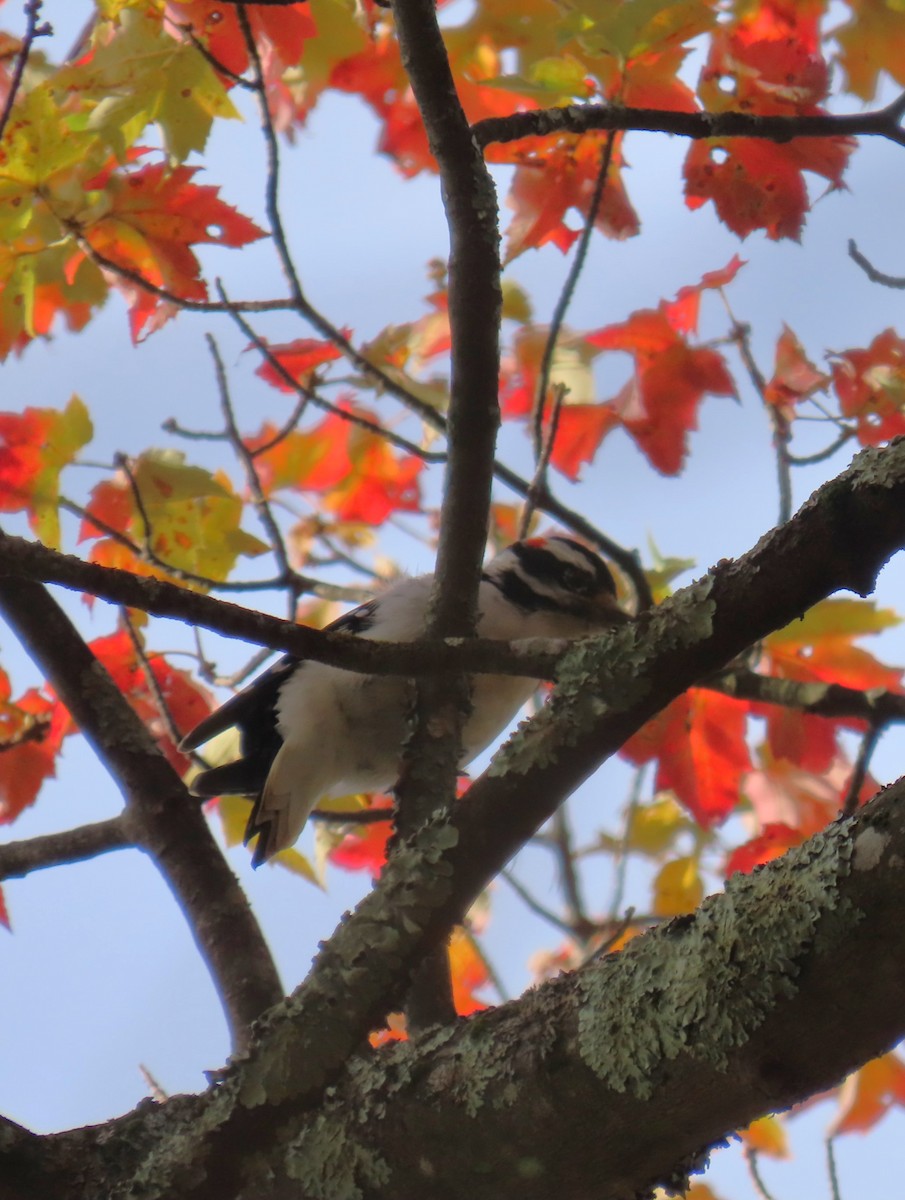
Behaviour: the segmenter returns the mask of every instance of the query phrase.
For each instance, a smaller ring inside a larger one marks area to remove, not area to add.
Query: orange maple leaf
[[[200,275],[200,265],[190,246],[204,243],[239,248],[266,235],[256,224],[219,198],[217,187],[197,185],[191,182],[197,168],[178,166],[169,170],[162,164],[151,164],[132,171],[113,173],[105,185],[109,206],[102,217],[80,231],[89,245],[106,259],[184,300],[206,300],[208,291]],[[134,341],[161,325],[171,313],[171,306],[136,282],[115,274],[112,282],[130,301],[130,326]]]
[[[417,511],[420,506],[419,477],[423,467],[423,461],[413,455],[397,456],[381,436],[346,419],[338,413],[331,413],[318,425],[307,431],[294,431],[255,458],[263,489],[268,494],[281,486],[323,495],[323,505],[343,521],[380,524],[395,511]],[[250,450],[267,445],[274,435],[273,427],[265,426],[260,433],[246,442]],[[371,414],[344,403],[344,411],[373,420]]]
[[[458,1015],[465,1016],[487,1008],[487,1004],[474,994],[489,983],[489,977],[485,962],[477,950],[473,936],[460,926],[456,926],[451,935],[448,947],[454,1006]]]
[[[893,1051],[869,1062],[848,1077],[841,1087],[839,1095],[839,1113],[832,1127],[832,1133],[865,1132],[874,1127],[892,1106],[905,1106],[905,1065]]]

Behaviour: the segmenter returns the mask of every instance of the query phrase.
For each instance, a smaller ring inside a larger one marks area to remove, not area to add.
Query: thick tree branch
[[[129,837],[150,855],[171,888],[185,915],[221,998],[237,1050],[246,1044],[249,1026],[262,1011],[280,997],[281,989],[275,967],[246,899],[213,840],[202,813],[145,728],[61,608],[40,584],[6,577],[0,580],[0,612],[45,674],[121,790],[127,806],[121,819]]]
[[[575,105],[517,113],[510,116],[481,120],[472,127],[478,145],[484,148],[493,143],[509,143],[526,137],[565,133],[581,134],[594,130],[630,130],[666,133],[696,139],[742,137],[765,139],[783,143],[798,137],[881,136],[905,146],[905,132],[900,125],[905,109],[905,95],[882,109],[861,114],[795,116],[767,116],[731,111],[721,113],[699,112],[689,113],[655,109],[627,108],[615,105]]]

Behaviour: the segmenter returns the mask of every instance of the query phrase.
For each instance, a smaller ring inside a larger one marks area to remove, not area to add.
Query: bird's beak
[[[601,628],[615,627],[631,620],[630,615],[620,608],[616,599],[610,591],[602,590],[589,600],[589,619]]]

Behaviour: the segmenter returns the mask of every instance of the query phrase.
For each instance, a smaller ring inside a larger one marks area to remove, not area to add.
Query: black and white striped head
[[[592,625],[607,626],[627,618],[617,604],[615,583],[610,570],[598,555],[574,539],[562,536],[532,538],[514,543],[495,556],[487,565],[483,578],[498,588],[507,600],[526,613],[568,614]]]

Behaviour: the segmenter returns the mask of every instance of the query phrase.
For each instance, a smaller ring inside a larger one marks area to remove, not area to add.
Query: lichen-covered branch
[[[287,1100],[297,1062],[253,1059],[208,1095],[147,1107],[105,1127],[35,1139],[11,1138],[20,1178],[32,1183],[12,1194],[27,1200],[52,1193],[59,1200],[138,1193],[146,1200],[227,1200],[244,1195],[273,1200],[297,1193],[323,1200],[409,1200],[415,1194],[436,1200],[548,1199],[552,1188],[561,1199],[631,1200],[659,1183],[682,1190],[689,1171],[704,1164],[708,1148],[761,1114],[788,1106],[835,1083],[854,1067],[885,1050],[905,1033],[905,926],[899,916],[905,897],[905,782],[899,781],[853,818],[842,821],[750,876],[736,876],[693,915],[667,922],[621,951],[544,985],[513,1002],[445,1030],[355,1058],[325,1101]],[[229,1110],[232,1140],[227,1165],[195,1158],[195,1171],[178,1169],[183,1149],[202,1142]],[[273,1017],[263,1035],[274,1041],[284,1017]],[[0,1167],[9,1165],[0,1128]]]

